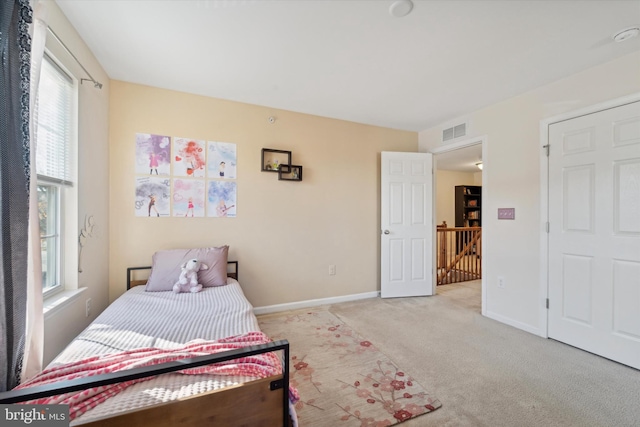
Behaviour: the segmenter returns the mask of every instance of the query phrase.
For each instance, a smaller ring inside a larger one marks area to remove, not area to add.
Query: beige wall
[[[418,133],[393,130],[194,95],[112,80],[110,96],[110,219],[111,223],[109,266],[110,298],[114,299],[125,291],[125,273],[128,266],[149,265],[154,251],[172,248],[230,245],[230,258],[240,261],[240,281],[249,300],[257,307],[321,298],[372,292],[379,289],[379,167],[381,151],[418,151]],[[133,154],[137,132],[237,143],[238,171],[237,218],[143,218],[134,216],[133,202],[135,183]],[[294,164],[303,165],[303,182],[279,182],[275,173],[260,172],[261,148],[292,150]],[[329,264],[336,264],[337,275],[328,276]],[[268,122],[269,115],[277,117],[274,125]]]
[[[476,172],[474,173],[473,174],[473,181],[474,179],[473,185],[482,186],[482,172]]]
[[[482,185],[477,183],[476,173],[472,173],[443,170],[437,170],[436,179],[436,224],[440,225],[445,220],[448,227],[455,227],[455,186],[460,185]]]
[[[47,21],[49,25],[93,76],[104,85],[102,90],[94,88],[92,84],[78,84],[78,202],[77,221],[72,234],[77,237],[87,215],[92,215],[96,221],[93,236],[88,239],[82,254],[82,273],[76,273],[78,286],[87,288],[78,297],[65,306],[46,317],[44,327],[44,364],[48,363],[56,355],[108,305],[109,201],[109,172],[108,129],[109,79],[93,55],[54,2],[46,0]],[[53,37],[47,36],[47,47],[78,80],[87,76],[73,59],[59,46]],[[90,317],[85,317],[85,300],[91,297],[92,313]],[[64,255],[77,260],[77,252]]]
[[[483,157],[484,171],[483,224],[484,262],[483,276],[486,295],[486,315],[534,333],[545,335],[544,283],[540,263],[541,240],[544,223],[540,210],[541,156],[540,123],[543,119],[613,99],[640,92],[640,52],[636,52],[475,112],[470,115],[473,125],[474,136],[487,135],[487,144]],[[435,127],[419,133],[420,151],[428,151],[443,144],[439,141],[442,127]],[[515,221],[497,221],[497,207],[515,207]],[[505,289],[498,289],[497,276],[505,277]]]

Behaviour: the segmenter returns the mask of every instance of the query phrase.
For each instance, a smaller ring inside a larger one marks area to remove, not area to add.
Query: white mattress
[[[101,314],[52,362],[50,366],[77,361],[94,355],[116,353],[137,348],[149,347],[171,349],[198,338],[213,340],[260,330],[251,305],[244,295],[237,280],[229,278],[227,286],[207,288],[198,293],[145,292],[143,286],[134,287],[116,300]],[[166,374],[148,381],[137,383],[76,419],[72,424],[77,424],[118,412],[155,404],[248,381],[252,378],[205,375]]]

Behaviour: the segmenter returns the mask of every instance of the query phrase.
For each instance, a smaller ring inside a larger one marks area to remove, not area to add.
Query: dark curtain
[[[28,0],[1,0],[0,5],[0,209],[0,225],[2,230],[0,268],[2,283],[0,290],[0,392],[11,389],[19,383],[25,341],[27,281],[29,198],[29,104],[30,46],[29,25],[32,13]]]

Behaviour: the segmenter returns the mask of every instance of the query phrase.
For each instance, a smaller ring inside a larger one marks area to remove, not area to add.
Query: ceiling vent
[[[465,136],[467,133],[467,123],[462,123],[443,130],[442,135],[442,140],[443,142],[452,140],[461,137]]]

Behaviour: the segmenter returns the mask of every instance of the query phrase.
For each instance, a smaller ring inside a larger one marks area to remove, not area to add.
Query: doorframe
[[[548,158],[546,154],[545,146],[549,144],[549,127],[554,124],[625,105],[631,103],[640,101],[640,92],[633,94],[610,100],[567,112],[545,119],[541,120],[540,125],[540,213],[541,220],[540,229],[540,280],[539,289],[540,303],[539,320],[540,324],[539,335],[544,338],[548,338],[548,310],[545,305],[549,294],[549,235],[545,226],[549,221],[549,171]]]
[[[488,181],[486,172],[488,163],[488,135],[482,135],[475,137],[469,138],[445,145],[432,148],[429,152],[434,155],[433,162],[434,175],[433,180],[434,190],[437,189],[437,179],[435,171],[437,171],[437,154],[439,154],[464,148],[479,144],[482,144],[482,161],[483,167],[481,171],[482,177],[482,193],[481,216],[484,224],[487,212],[487,193],[486,186],[488,186]],[[483,232],[482,238],[481,251],[483,255],[481,261],[482,276],[481,281],[481,314],[486,317],[487,307],[486,267],[486,237]],[[437,196],[435,190],[434,193],[434,213],[437,200]],[[434,288],[438,285],[434,281]]]

